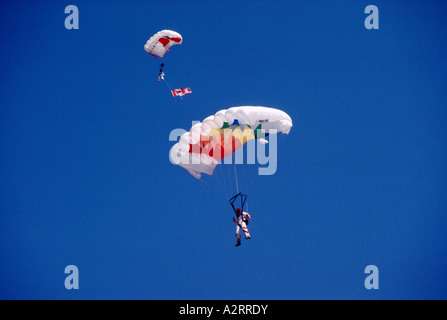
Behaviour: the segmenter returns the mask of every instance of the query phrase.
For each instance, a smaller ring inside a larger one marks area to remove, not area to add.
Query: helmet
[[[237,208],[236,211],[237,214],[240,214],[241,212],[240,208]]]

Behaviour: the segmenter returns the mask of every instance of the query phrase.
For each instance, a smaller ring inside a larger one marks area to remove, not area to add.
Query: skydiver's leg
[[[244,231],[245,235],[245,239],[250,239],[250,235],[245,222],[242,221],[241,224],[242,230]]]
[[[236,227],[236,232],[235,236],[237,244],[235,245],[240,245],[241,243],[240,227],[238,224]]]

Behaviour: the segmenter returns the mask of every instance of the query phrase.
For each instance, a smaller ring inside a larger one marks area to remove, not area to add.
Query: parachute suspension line
[[[235,179],[236,186],[237,192],[238,194],[239,192],[238,182],[237,173],[235,161],[235,156],[233,157],[234,159],[233,164]]]
[[[206,185],[208,187],[213,190],[213,191],[224,199],[227,200],[227,198],[221,193],[223,192],[220,192],[212,186],[205,181],[201,179],[197,179]]]
[[[224,170],[224,164],[222,163],[221,163],[215,168],[217,168],[218,174],[221,179],[218,179],[221,183],[223,186],[224,193],[228,193],[231,192],[231,177],[228,173],[228,168],[226,168],[226,166]],[[225,196],[228,196],[228,194],[225,194]]]
[[[213,179],[213,185],[215,185],[219,187],[220,189],[220,194],[223,194],[226,198],[226,191],[227,189],[223,182],[223,179],[220,178],[223,177],[221,166],[220,168],[220,165],[218,170],[214,172],[214,174],[209,177],[212,181]],[[220,173],[219,171],[220,169]]]
[[[256,152],[258,146],[258,142],[256,141],[250,141],[245,144],[245,145],[247,149],[246,151],[247,160],[246,158],[247,163],[244,167],[244,173],[245,177],[243,178],[244,180],[244,186],[247,189],[243,188],[247,195],[251,192],[252,188],[255,184],[256,178],[257,180],[258,174],[256,164],[248,164],[249,148],[248,143],[254,144],[253,150]]]
[[[233,193],[234,187],[230,165],[225,163],[223,158],[221,161],[221,165],[225,174],[227,189],[229,193]]]
[[[242,187],[245,194],[248,194],[248,188],[250,185],[250,181],[252,177],[248,174],[249,167],[248,162],[248,155],[247,157],[248,151],[248,142],[245,142],[242,146],[240,150],[241,150],[242,158],[242,165],[239,166],[239,176],[241,177],[241,181],[243,181],[243,183]]]
[[[234,185],[232,179],[232,174],[230,169],[231,169],[229,164],[226,164],[224,159],[222,159],[216,167],[213,176],[215,175],[219,177],[218,179],[221,184],[223,185],[224,191],[223,193],[228,197],[233,191]]]

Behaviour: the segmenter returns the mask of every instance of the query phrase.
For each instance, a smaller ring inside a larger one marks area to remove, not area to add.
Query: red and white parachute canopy
[[[166,52],[168,52],[170,48],[174,45],[181,44],[183,40],[181,35],[175,31],[167,30],[163,30],[158,32],[149,39],[144,46],[144,48],[149,54],[163,58]]]

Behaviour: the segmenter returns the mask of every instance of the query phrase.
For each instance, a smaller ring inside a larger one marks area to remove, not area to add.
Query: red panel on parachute
[[[166,37],[163,37],[158,40],[158,41],[164,45],[162,46],[166,46],[170,41],[170,39]]]

